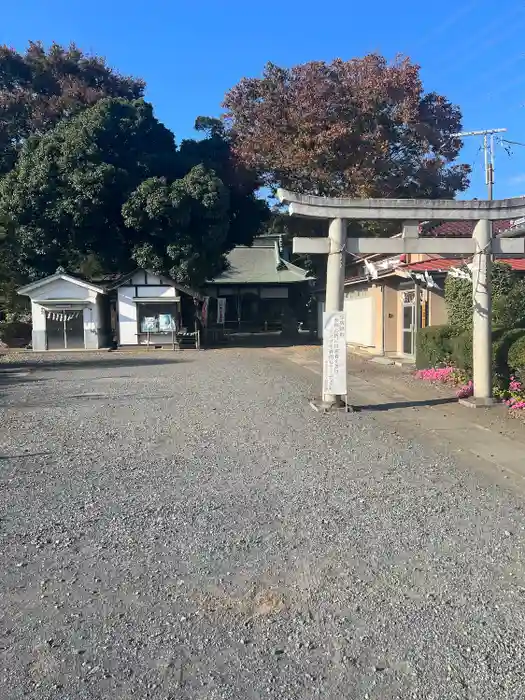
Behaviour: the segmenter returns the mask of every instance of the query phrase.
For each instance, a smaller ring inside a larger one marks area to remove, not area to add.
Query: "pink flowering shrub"
[[[456,386],[466,380],[464,373],[452,366],[446,366],[442,367],[419,370],[415,374],[416,378],[426,381],[450,384]]]
[[[453,374],[454,368],[450,367],[442,367],[440,368],[432,368],[420,370],[416,372],[416,377],[425,381],[440,382],[445,383],[449,381],[452,374]]]
[[[467,383],[460,387],[456,393],[457,398],[468,398],[472,396],[474,392],[474,389],[472,380],[469,380]]]
[[[511,375],[508,390],[502,392],[502,398],[505,404],[513,411],[525,409],[525,387],[519,378]]]
[[[473,381],[466,376],[465,373],[452,366],[445,366],[420,370],[415,373],[416,378],[426,381],[451,385],[457,387],[456,394],[457,398],[468,398],[473,396],[474,390]],[[525,385],[517,376],[511,376],[508,388],[500,388],[496,387],[494,390],[494,396],[502,400],[504,404],[514,411],[519,410],[525,410]]]

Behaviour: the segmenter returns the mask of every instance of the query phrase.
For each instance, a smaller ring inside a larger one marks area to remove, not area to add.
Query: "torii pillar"
[[[525,217],[525,197],[502,200],[416,200],[327,198],[301,195],[278,189],[277,196],[282,203],[289,205],[289,214],[299,216],[330,220],[328,238],[293,238],[294,253],[327,254],[326,311],[344,311],[344,277],[346,253],[365,255],[370,254],[428,254],[473,256],[473,374],[474,394],[469,405],[486,407],[492,405],[491,295],[490,284],[492,255],[525,257],[525,238],[492,238],[492,221]],[[401,238],[347,238],[346,227],[348,220],[402,220],[403,230]],[[468,220],[477,222],[471,239],[419,237],[419,222],[430,220],[448,221]],[[342,396],[331,395],[323,397],[329,405],[340,405]]]

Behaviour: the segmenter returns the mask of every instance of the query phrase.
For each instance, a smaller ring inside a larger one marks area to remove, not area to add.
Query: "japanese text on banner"
[[[347,395],[346,351],[346,341],[345,314],[343,310],[336,312],[323,312],[323,394],[338,395]]]

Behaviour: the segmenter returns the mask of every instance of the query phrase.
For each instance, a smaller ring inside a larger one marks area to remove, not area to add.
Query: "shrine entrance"
[[[80,349],[85,348],[83,310],[71,311],[59,311],[48,311],[46,321],[46,350]]]
[[[330,337],[323,334],[323,381],[322,402],[323,408],[342,405],[346,392],[346,362],[340,361],[341,353],[332,350],[337,335],[337,343],[345,324],[343,306],[346,253],[361,255],[372,254],[403,255],[416,254],[434,254],[442,256],[472,256],[473,356],[473,373],[474,395],[469,405],[478,406],[492,406],[491,294],[490,285],[492,258],[499,255],[525,257],[525,240],[521,238],[492,238],[492,221],[517,219],[525,216],[525,197],[506,200],[469,201],[449,200],[409,200],[328,198],[298,194],[279,190],[277,195],[281,202],[289,205],[289,214],[330,220],[328,238],[294,238],[293,249],[295,253],[327,255],[326,305],[323,328],[338,328]],[[347,238],[347,223],[348,219],[363,220],[402,220],[402,236],[393,238]],[[432,220],[459,221],[469,220],[476,222],[471,239],[420,237],[419,222]],[[403,307],[403,350],[414,354],[414,336],[421,321],[421,308],[417,285],[413,304],[407,302]]]

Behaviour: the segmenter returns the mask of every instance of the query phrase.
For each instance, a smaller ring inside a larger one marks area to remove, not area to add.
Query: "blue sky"
[[[349,59],[375,50],[390,58],[401,52],[421,64],[425,89],[439,91],[462,107],[465,130],[507,127],[506,139],[525,143],[525,50],[522,39],[525,28],[525,5],[517,0],[502,0],[499,4],[485,0],[468,0],[449,11],[441,4],[422,4],[420,0],[405,0],[401,4],[379,0],[372,3],[355,3],[348,0],[333,0],[321,4],[306,0],[267,3],[209,0],[190,2],[183,0],[90,0],[89,4],[68,0],[21,0],[1,6],[0,41],[22,50],[29,39],[63,43],[76,42],[83,50],[106,56],[108,63],[123,72],[143,77],[148,83],[147,98],[154,104],[157,116],[174,131],[178,140],[192,135],[193,119],[198,115],[218,115],[224,92],[244,76],[258,76],[267,60],[286,66],[313,60]],[[495,198],[525,195],[525,146],[512,146],[510,157],[502,147],[497,147]],[[485,197],[485,187],[479,138],[472,137],[465,142],[463,160],[475,166],[469,197]]]

